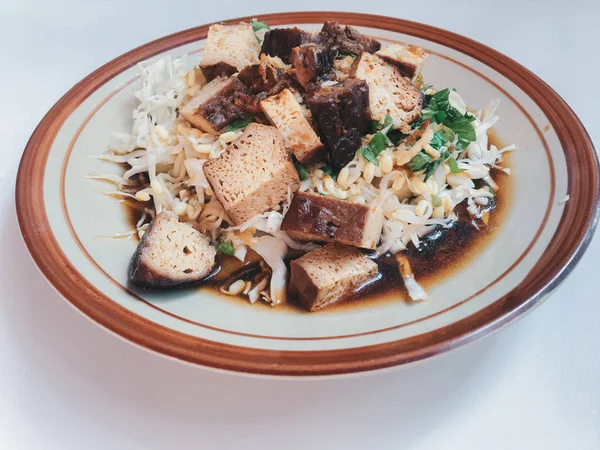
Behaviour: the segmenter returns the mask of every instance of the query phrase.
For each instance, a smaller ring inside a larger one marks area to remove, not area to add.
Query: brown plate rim
[[[379,369],[422,359],[464,344],[498,329],[530,309],[550,294],[572,270],[588,246],[599,219],[600,181],[598,159],[591,140],[582,124],[564,100],[538,77],[511,59],[484,45],[460,35],[430,26],[395,18],[357,13],[323,12],[299,12],[261,15],[261,19],[276,25],[291,23],[316,23],[334,19],[356,26],[365,26],[402,33],[440,43],[478,60],[512,81],[533,100],[549,119],[560,140],[567,162],[569,192],[571,199],[566,205],[559,225],[547,250],[522,283],[483,310],[447,326],[421,335],[386,343],[346,349],[315,351],[276,351],[229,345],[192,336],[169,329],[141,317],[114,302],[98,290],[73,267],[53,236],[45,210],[43,194],[43,176],[48,155],[55,136],[71,113],[90,95],[112,78],[139,61],[168,50],[206,37],[209,24],[176,33],[148,43],[117,58],[98,69],[76,85],[55,104],[36,128],[24,151],[17,178],[16,197],[17,214],[21,231],[28,249],[39,268],[48,280],[68,302],[95,322],[124,338],[150,350],[191,363],[240,372],[270,375],[331,375]],[[252,19],[245,17],[224,21],[229,23]]]

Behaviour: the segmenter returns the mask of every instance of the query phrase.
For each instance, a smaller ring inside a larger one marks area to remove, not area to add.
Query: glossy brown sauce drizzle
[[[494,199],[487,208],[489,219],[487,224],[476,218],[477,229],[472,223],[472,219],[466,210],[466,201],[457,206],[455,210],[459,219],[448,228],[440,227],[422,239],[418,250],[411,244],[405,254],[410,263],[416,279],[426,290],[448,278],[459,269],[473,260],[483,250],[503,221],[512,197],[512,178],[500,170],[492,169],[491,173],[499,188]],[[379,265],[379,276],[356,292],[352,296],[325,308],[319,313],[340,311],[342,309],[371,306],[375,303],[385,303],[408,298],[396,259],[393,255],[387,253],[373,260]],[[232,257],[219,253],[217,259],[217,267],[209,279],[205,280],[201,286],[187,289],[209,289],[224,298],[251,307],[260,307],[275,310],[287,310],[292,309],[302,312],[306,312],[294,298],[289,298],[286,304],[274,308],[261,301],[251,305],[246,297],[236,297],[223,294],[218,290],[222,286],[227,286],[237,279],[252,280],[260,271],[259,263],[260,257],[250,249],[244,263]],[[129,223],[134,227],[143,214],[144,205],[132,200],[124,203]],[[489,142],[499,148],[504,145],[494,131],[489,131]],[[504,154],[503,167],[511,167],[510,154]],[[289,260],[299,257],[301,253],[296,252],[289,255]]]

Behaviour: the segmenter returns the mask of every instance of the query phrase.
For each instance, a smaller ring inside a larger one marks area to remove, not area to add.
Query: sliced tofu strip
[[[367,249],[375,249],[379,241],[383,226],[383,209],[310,193],[297,192],[292,200],[290,207],[283,220],[281,229],[285,231],[291,238],[303,241],[332,242],[337,242]]]
[[[194,229],[190,224],[179,222],[178,218],[172,214],[163,212],[154,218],[139,244],[130,264],[129,277],[132,283],[145,288],[168,288],[189,285],[200,281],[209,275],[215,265],[216,249],[210,242],[209,237]]]
[[[200,67],[207,80],[211,80],[219,76],[229,76],[239,71],[248,65],[257,64],[259,60],[259,54],[260,48],[251,23],[240,23],[232,25],[217,24],[210,26],[205,47],[202,58],[200,63]]]
[[[392,117],[395,128],[401,129],[404,133],[408,133],[410,124],[420,116],[422,106],[423,96],[419,89],[400,73],[396,67],[386,62],[378,56],[363,52],[355,62],[351,74],[351,76],[367,81],[369,88],[369,104],[373,119],[383,121],[388,114]]]
[[[234,97],[234,93],[239,92],[245,92],[246,88],[236,77],[225,78],[219,77],[213,80],[202,88],[199,93],[185,104],[180,110],[180,114],[194,126],[206,132],[214,134],[219,134],[230,124],[236,119],[244,117],[246,113],[240,107],[235,104]]]
[[[260,102],[261,108],[271,123],[280,131],[287,149],[294,154],[301,163],[308,163],[316,158],[323,145],[320,139],[305,116],[301,107],[295,97],[289,89],[286,89],[277,95],[268,98]]]
[[[429,55],[425,50],[420,47],[406,44],[392,44],[380,50],[375,54],[383,59],[393,65],[396,66],[402,75],[414,81],[417,75],[421,73],[426,59]]]
[[[285,148],[280,132],[275,127],[251,123],[246,128],[240,137],[228,147],[218,158],[210,160],[203,165],[204,173],[214,193],[223,206],[233,225],[240,225],[249,219],[274,207],[287,198],[289,188],[292,193],[298,190],[300,181],[289,152]]]
[[[306,308],[312,312],[350,296],[360,287],[377,276],[378,270],[378,265],[356,248],[337,244],[329,244],[323,247],[308,253],[291,262],[291,270],[290,291],[295,294]]]

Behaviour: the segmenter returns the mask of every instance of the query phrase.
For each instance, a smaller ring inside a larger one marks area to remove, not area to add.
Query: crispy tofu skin
[[[338,171],[352,160],[361,144],[362,138],[371,127],[371,120],[369,108],[369,85],[363,80],[349,78],[335,85],[321,87],[307,96],[307,103],[318,127],[319,132],[327,147],[326,156],[329,163]]]
[[[363,52],[356,60],[352,69],[351,76],[364,80],[369,84],[369,102],[372,118],[382,121],[388,113],[393,119],[394,127],[409,132],[409,125],[419,117],[422,109],[423,96],[419,89],[400,73],[396,67],[386,62],[378,56]]]
[[[376,53],[376,55],[380,57],[389,63],[397,67],[402,75],[414,81],[415,77],[421,72],[424,64],[429,54],[420,47],[406,44],[392,44]]]
[[[258,63],[260,47],[254,33],[252,24],[248,23],[240,23],[233,25],[214,24],[209,29],[206,44],[200,64],[200,67],[207,80],[211,80],[219,76],[229,76],[239,71],[249,65]]]
[[[130,263],[129,274],[130,281],[136,285],[146,288],[168,288],[186,286],[200,281],[209,275],[215,265],[216,249],[210,242],[209,237],[194,229],[190,224],[180,222],[174,215],[164,212],[154,218],[149,228],[142,238]]]
[[[303,241],[336,242],[367,249],[374,249],[378,245],[382,230],[384,217],[382,209],[311,193],[297,192],[292,200],[290,207],[285,216],[281,227],[291,238]]]
[[[376,277],[378,270],[378,265],[357,249],[352,247],[336,244],[329,244],[323,247],[308,253],[301,257],[291,262],[291,272],[290,289],[307,309],[312,312],[352,295],[359,287]]]
[[[239,225],[256,215],[265,212],[287,198],[289,188],[292,193],[298,190],[300,181],[289,152],[285,148],[280,132],[274,127],[253,123],[247,126],[242,135],[225,150],[218,158],[210,160],[203,165],[204,173],[216,196],[223,206],[233,225]]]
[[[224,78],[218,77],[203,87],[199,93],[185,104],[180,110],[180,114],[195,127],[212,134],[219,134],[230,124],[235,120],[245,116],[245,111],[235,104],[234,95],[237,92],[245,92],[246,88],[236,77]]]
[[[286,89],[277,95],[268,98],[260,102],[261,108],[271,123],[280,131],[287,149],[292,152],[301,163],[307,163],[316,158],[323,145],[318,136],[304,115],[301,107],[295,97],[289,89]]]

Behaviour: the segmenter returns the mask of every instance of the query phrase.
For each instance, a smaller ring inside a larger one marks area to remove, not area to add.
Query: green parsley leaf
[[[218,251],[224,254],[231,256],[233,256],[235,252],[234,248],[231,242],[225,241],[221,242],[219,242],[216,247]]]
[[[254,32],[264,29],[270,30],[270,27],[264,22],[259,21],[255,18],[254,17],[251,21],[253,28]]]
[[[232,122],[226,129],[225,132],[237,131],[245,128],[247,125],[255,120],[254,116],[251,114],[245,118],[241,119],[237,119]]]
[[[294,165],[296,169],[300,179],[302,181],[308,178],[309,177],[309,173],[308,169],[294,158]]]
[[[450,169],[452,173],[460,173],[465,171],[464,169],[460,169],[457,164],[457,162],[453,157],[449,158],[448,163]]]
[[[414,172],[418,172],[424,170],[431,161],[431,157],[425,152],[421,151],[421,152],[411,159],[410,164],[411,170]]]

